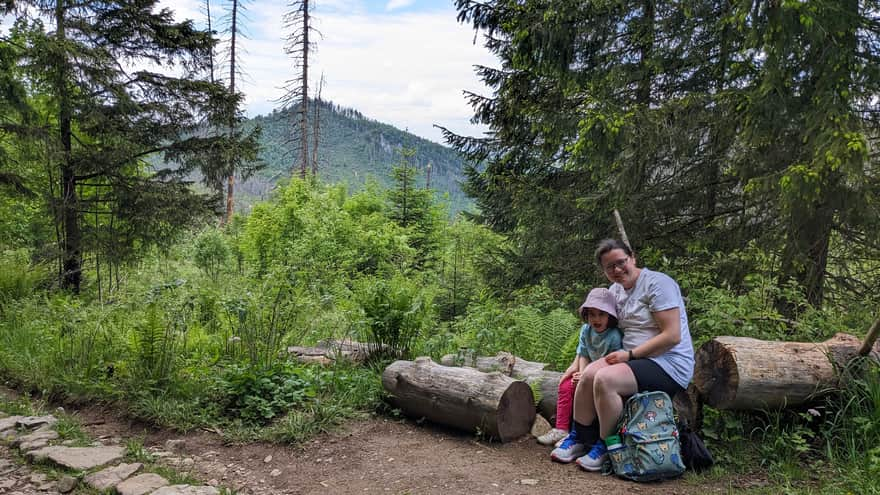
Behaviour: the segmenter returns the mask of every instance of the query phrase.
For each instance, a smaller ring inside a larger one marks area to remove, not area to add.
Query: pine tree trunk
[[[824,204],[816,202],[808,207],[798,209],[789,213],[789,232],[783,256],[782,281],[793,279],[803,288],[808,303],[814,307],[820,307],[824,297],[825,274],[828,258],[828,252],[833,222],[833,212]],[[782,301],[778,307],[785,316],[792,316],[796,310],[788,301]],[[829,184],[825,184],[826,191],[834,188]]]
[[[55,82],[57,94],[59,98],[59,135],[62,153],[61,164],[60,190],[61,196],[60,213],[63,234],[62,245],[62,288],[78,294],[80,290],[82,274],[82,235],[79,224],[76,170],[71,162],[72,144],[72,114],[70,98],[67,86],[66,61],[61,60],[58,69],[58,77]],[[55,11],[56,37],[61,45],[66,41],[65,29],[66,1],[58,0]]]

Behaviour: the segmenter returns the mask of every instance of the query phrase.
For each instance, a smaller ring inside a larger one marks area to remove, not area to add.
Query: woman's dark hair
[[[595,257],[597,261],[597,264],[601,265],[601,260],[604,255],[614,249],[621,249],[626,254],[632,258],[633,253],[629,246],[617,239],[605,239],[600,241],[595,252]]]
[[[613,328],[618,326],[618,319],[610,314],[608,316],[609,321],[608,322],[607,328]],[[580,315],[582,319],[582,322],[587,323],[588,321],[588,308],[585,307],[580,309]]]

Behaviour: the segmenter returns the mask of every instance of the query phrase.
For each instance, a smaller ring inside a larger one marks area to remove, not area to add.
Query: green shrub
[[[265,424],[280,414],[302,404],[316,396],[320,383],[316,380],[309,380],[308,372],[287,363],[273,365],[268,368],[259,368],[229,364],[221,374],[220,387],[222,395],[226,398],[225,412],[252,424]]]
[[[219,278],[220,273],[226,269],[230,254],[230,249],[222,233],[215,229],[208,229],[203,232],[196,238],[194,246],[194,258],[195,264],[209,276],[212,281],[217,282]]]
[[[46,267],[42,265],[31,265],[29,257],[29,252],[25,249],[0,251],[0,315],[7,301],[16,300],[31,295],[37,287],[44,283],[49,277],[49,273]]]
[[[404,356],[408,354],[425,329],[433,322],[433,293],[430,287],[423,287],[401,275],[396,275],[389,280],[379,278],[367,277],[357,281],[354,291],[354,297],[361,306],[364,314],[368,340],[373,345],[380,348],[386,346],[393,354]]]

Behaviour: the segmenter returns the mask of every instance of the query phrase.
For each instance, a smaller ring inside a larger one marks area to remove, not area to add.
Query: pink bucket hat
[[[589,293],[586,299],[579,309],[580,314],[584,308],[591,308],[600,310],[605,312],[616,319],[617,317],[616,304],[616,300],[613,294],[606,288],[594,288]]]

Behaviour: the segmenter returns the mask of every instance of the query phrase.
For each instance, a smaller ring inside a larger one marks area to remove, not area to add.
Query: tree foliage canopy
[[[811,304],[821,304],[826,285],[857,275],[847,290],[864,290],[857,285],[876,278],[876,273],[865,273],[863,260],[877,258],[878,189],[875,145],[878,134],[876,103],[880,81],[876,60],[880,52],[880,5],[875,1],[745,2],[563,1],[457,0],[459,19],[485,34],[486,46],[500,58],[500,68],[478,67],[477,72],[494,91],[494,96],[469,95],[476,121],[490,126],[490,136],[477,139],[446,134],[450,143],[481,165],[469,171],[469,191],[476,197],[484,221],[518,240],[508,257],[521,261],[509,277],[513,285],[527,285],[544,277],[560,288],[585,277],[595,240],[613,234],[611,210],[619,208],[636,247],[649,244],[669,254],[736,250],[755,240],[777,259],[773,272],[781,284],[792,279],[803,287]],[[738,285],[748,267],[733,267],[718,274],[720,281]]]
[[[89,250],[117,262],[130,260],[133,252],[145,246],[170,243],[176,230],[210,209],[211,202],[189,189],[183,178],[197,168],[208,178],[218,175],[211,167],[220,165],[204,158],[209,150],[230,148],[225,137],[196,132],[209,122],[226,122],[235,111],[238,97],[205,78],[214,41],[211,33],[197,29],[191,21],[175,22],[171,10],[159,7],[156,1],[87,2],[75,0],[19,1],[4,4],[0,14],[16,16],[13,28],[0,41],[0,64],[13,69],[0,83],[4,87],[0,109],[5,137],[4,154],[37,153],[35,161],[48,163],[48,189],[42,187],[59,230],[62,286],[79,291],[84,251]],[[166,166],[148,164],[160,162],[163,156]]]

